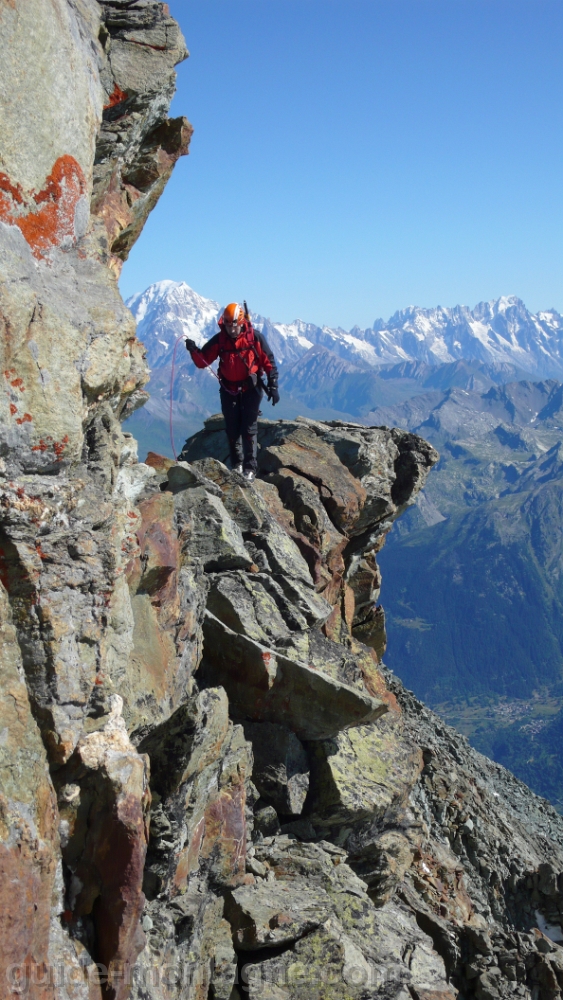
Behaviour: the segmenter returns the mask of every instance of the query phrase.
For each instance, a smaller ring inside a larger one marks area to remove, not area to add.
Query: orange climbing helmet
[[[224,309],[222,317],[223,322],[229,325],[234,324],[241,325],[244,320],[244,312],[243,307],[238,304],[233,302],[228,304]]]

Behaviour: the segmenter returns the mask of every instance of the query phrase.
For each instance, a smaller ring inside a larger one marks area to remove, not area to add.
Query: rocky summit
[[[261,422],[258,478],[252,485],[227,469],[223,418],[213,417],[185,445],[178,463],[153,453],[139,464],[135,442],[119,423],[145,399],[146,367],[132,318],[117,291],[116,275],[192,132],[186,119],[167,119],[176,63],[188,54],[177,26],[160,0],[9,0],[1,5],[0,298],[2,377],[0,440],[0,996],[36,1000],[477,1000],[515,997],[554,1000],[563,992],[563,821],[551,807],[426,710],[381,664],[386,642],[377,556],[395,519],[414,501],[438,455],[421,437],[407,431],[304,419]]]

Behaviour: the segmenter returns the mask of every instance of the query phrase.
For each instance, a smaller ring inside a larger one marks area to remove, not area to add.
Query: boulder
[[[178,462],[169,464],[167,472],[167,488],[173,493],[177,493],[183,490],[202,486],[211,494],[221,497],[221,491],[212,480],[203,475],[194,467],[185,462]]]
[[[422,766],[422,758],[417,748],[403,736],[401,724],[391,714],[377,724],[361,725],[340,733],[329,741],[320,741],[310,746],[311,773],[308,812],[316,828],[347,828],[349,832],[353,823],[367,818],[381,820],[389,816],[391,808],[403,809],[410,790]]]
[[[193,463],[191,468],[200,475],[215,484],[227,510],[243,532],[248,532],[259,530],[263,525],[265,518],[264,506],[259,495],[257,496],[255,490],[239,475],[230,471],[223,463],[211,457]]]
[[[292,634],[284,621],[273,598],[254,574],[248,574],[239,571],[214,575],[211,585],[206,607],[234,631],[264,643],[286,642]]]
[[[215,459],[227,468],[226,464],[229,460],[229,448],[225,430],[225,422],[222,412],[211,416],[204,420],[202,431],[186,440],[179,456],[180,460],[190,463],[211,458]]]
[[[302,627],[295,631],[297,612],[292,608],[288,624],[283,616],[287,608],[287,603],[279,586],[264,574],[251,574],[238,571],[214,575],[207,601],[208,610],[234,631],[265,645],[271,645],[282,650],[289,656],[298,660],[306,659],[308,646],[305,619],[296,622]]]
[[[243,568],[248,570],[254,563],[245,548],[240,528],[233,520],[218,497],[200,486],[177,493],[175,497],[175,508],[183,528],[184,536],[184,546],[188,544],[193,558],[200,559],[206,571],[214,571]]]
[[[263,430],[261,436],[260,469],[266,472],[273,473],[284,467],[297,472],[301,477],[317,486],[327,512],[337,531],[348,534],[357,520],[367,497],[359,481],[349,473],[332,448],[326,444],[307,426],[302,423],[295,423],[288,426],[272,424]]]
[[[255,808],[253,822],[253,839],[257,839],[274,836],[280,833],[280,825],[278,816],[274,807],[259,800]]]
[[[320,486],[290,468],[281,467],[277,472],[269,474],[267,480],[276,486],[283,504],[293,513],[295,528],[306,536],[319,552],[322,558],[326,559],[331,551],[343,543],[344,537],[335,528],[328,516],[320,496]]]
[[[431,468],[439,458],[435,449],[420,437],[397,428],[373,427],[339,421],[319,422],[297,417],[298,422],[307,426],[326,443],[333,447],[340,460],[363,485],[368,495],[365,511],[392,504],[398,507],[413,500],[415,495],[422,487]]]
[[[277,722],[286,726],[302,739],[316,740],[377,718],[388,710],[384,703],[303,664],[298,663],[247,637],[234,632],[207,610],[204,623],[204,654],[201,670],[203,682],[225,687],[234,710],[243,717],[255,721]],[[311,703],[315,703],[315,713],[311,712]]]
[[[280,515],[280,500],[276,488],[258,480],[251,486],[229,471],[222,463],[211,457],[195,462],[193,467],[199,474],[204,475],[220,486],[224,506],[241,530],[248,549],[280,586],[289,600],[310,626],[325,621],[330,613],[330,608],[325,600],[315,593],[314,581],[308,564],[291,534],[291,528]]]
[[[328,674],[336,680],[354,688],[374,694],[366,685],[366,672],[365,651],[357,644],[353,647],[349,642],[345,644],[328,637],[318,630],[311,630],[309,634],[308,657],[309,666]]]
[[[272,881],[258,880],[257,884],[250,886],[242,886],[234,890],[227,899],[226,916],[232,928],[233,942],[237,950],[249,951],[280,946],[297,940],[310,932],[326,920],[332,910],[330,897],[322,888],[310,886],[305,894],[303,884],[276,880]]]

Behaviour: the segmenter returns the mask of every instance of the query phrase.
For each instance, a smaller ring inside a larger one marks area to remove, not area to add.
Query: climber
[[[236,303],[230,303],[224,310],[218,322],[220,329],[201,349],[189,338],[184,342],[197,368],[206,368],[219,356],[218,378],[220,383],[221,408],[225,419],[232,469],[243,474],[250,483],[255,477],[257,468],[257,419],[264,390],[274,406],[279,402],[278,373],[273,355],[264,336],[253,328],[246,304],[244,308]],[[263,383],[260,376],[264,372],[267,376],[267,388]]]

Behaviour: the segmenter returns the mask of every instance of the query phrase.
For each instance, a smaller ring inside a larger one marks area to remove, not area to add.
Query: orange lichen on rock
[[[65,435],[61,441],[62,442],[53,442],[53,449],[58,460],[62,460],[61,459],[64,452],[65,448],[69,441],[68,435]]]
[[[108,103],[104,105],[104,111],[115,106],[128,98],[129,95],[125,92],[121,90],[116,82],[113,92],[109,96]]]
[[[58,158],[41,191],[24,196],[20,185],[14,185],[5,173],[0,172],[0,220],[19,228],[36,257],[41,257],[54,247],[59,246],[66,237],[75,238],[74,224],[76,207],[79,200],[86,192],[86,183],[82,169],[74,157],[67,154]]]

